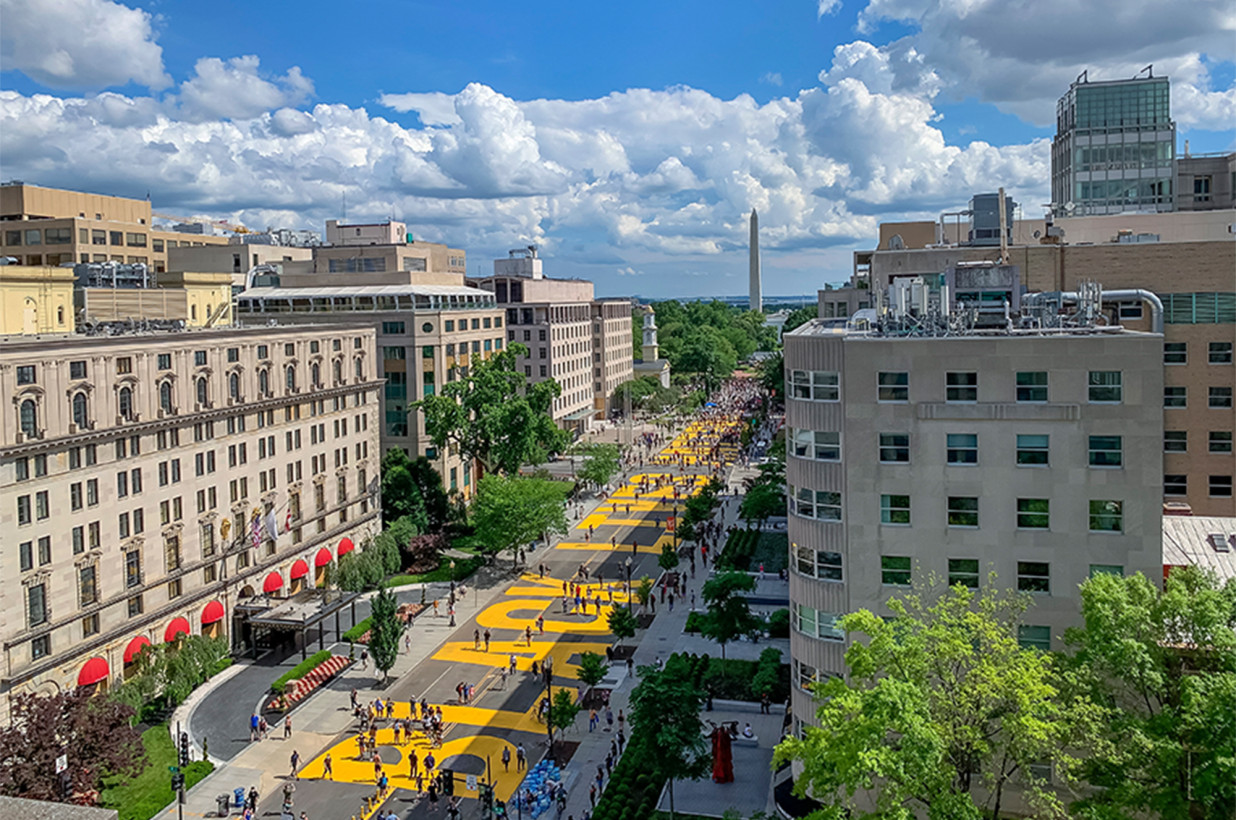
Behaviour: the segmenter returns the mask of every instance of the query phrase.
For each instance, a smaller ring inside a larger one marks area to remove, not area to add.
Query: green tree
[[[90,802],[92,795],[102,788],[104,775],[137,775],[142,769],[146,759],[140,733],[130,724],[135,712],[132,707],[109,698],[93,696],[92,692],[80,688],[69,692],[52,694],[18,693],[11,694],[8,722],[0,731],[0,794],[37,800],[61,802]],[[62,794],[55,760],[63,754],[67,759],[68,791]]]
[[[583,465],[575,471],[577,479],[597,487],[607,484],[619,470],[621,453],[620,449],[616,444],[590,443],[579,448],[584,457]]]
[[[742,572],[728,571],[713,575],[703,586],[701,596],[707,608],[701,627],[701,635],[719,642],[724,661],[726,644],[753,631],[761,622],[750,611],[747,598],[737,593],[753,590],[756,584],[755,577]]]
[[[398,656],[399,642],[404,627],[397,616],[397,602],[392,590],[382,587],[371,600],[370,639],[368,649],[374,660],[375,666],[382,674],[385,681]]]
[[[658,566],[662,569],[668,571],[672,570],[678,566],[680,561],[677,549],[672,544],[668,543],[663,546],[661,553],[658,557]]]
[[[607,665],[603,656],[592,652],[583,652],[581,656],[577,678],[590,688],[594,687],[604,679],[607,671]],[[622,608],[615,608],[614,612]]]
[[[676,669],[657,670],[652,667],[641,667],[640,682],[632,693],[630,703],[631,736],[645,738],[643,768],[669,778],[670,815],[674,816],[673,789],[675,779],[697,779],[707,772],[710,762],[704,728],[699,716],[705,696],[688,674],[676,674]]]
[[[819,310],[818,305],[804,305],[792,311],[787,318],[782,330],[783,333],[787,333],[819,317]]]
[[[428,529],[422,528],[422,532],[441,532],[449,521],[448,497],[441,476],[427,457],[421,456],[410,461],[407,468],[413,481],[420,492],[428,521]]]
[[[566,688],[562,688],[555,692],[551,702],[551,706],[548,717],[551,733],[555,730],[560,732],[574,725],[575,720],[581,708],[572,691]],[[553,752],[551,747],[551,757]]]
[[[1236,633],[1236,580],[1220,583],[1214,575],[1191,567],[1171,572],[1162,592],[1141,574],[1125,577],[1099,573],[1081,585],[1083,627],[1067,630],[1066,641],[1072,650],[1071,660],[1099,702],[1114,706],[1104,725],[1105,750],[1086,761],[1083,773],[1091,785],[1100,787],[1073,807],[1079,816],[1098,818],[1130,817],[1215,818],[1236,816]]]
[[[424,499],[411,471],[411,463],[405,452],[399,448],[391,448],[384,455],[381,464],[381,493],[383,522],[388,525],[401,518],[410,517],[416,524],[419,531],[424,531],[428,525],[428,518]]]
[[[654,581],[649,577],[644,575],[638,582],[635,588],[635,596],[638,600],[642,608],[647,611],[649,603],[653,596],[654,588]]]
[[[778,745],[775,761],[798,760],[804,769],[794,788],[824,803],[821,817],[878,820],[919,816],[934,820],[975,820],[1001,817],[1003,794],[1016,777],[1024,783],[1024,794],[1038,817],[1060,817],[1064,810],[1051,786],[1030,776],[1032,763],[1051,762],[1059,775],[1069,780],[1077,762],[1073,755],[1091,744],[1104,713],[1087,699],[1064,696],[1051,654],[1021,647],[1016,636],[1028,599],[1006,591],[997,591],[994,575],[981,593],[962,586],[917,590],[887,603],[894,616],[889,621],[864,610],[843,617],[840,626],[855,639],[846,652],[849,681],[836,676],[814,686],[819,726],[806,729],[803,738],[789,738]]]
[[[609,613],[607,621],[610,632],[620,640],[627,640],[633,638],[636,633],[637,622],[629,607],[613,607]]]
[[[740,518],[747,522],[748,528],[761,527],[766,520],[775,515],[786,515],[786,497],[783,489],[766,483],[759,483],[752,487],[744,496],[740,504],[739,511]]]
[[[784,362],[784,355],[780,351],[761,362],[759,368],[761,386],[773,396],[782,404],[786,396]]]
[[[563,503],[568,488],[559,482],[539,478],[486,475],[480,480],[473,512],[476,535],[487,548],[497,553],[507,550],[512,551],[513,560],[517,560],[517,549],[541,536],[552,533],[566,534],[567,526]]]
[[[565,449],[569,435],[557,426],[550,415],[553,400],[561,394],[561,385],[551,379],[529,385],[523,372],[515,368],[516,357],[528,354],[527,347],[512,343],[506,350],[496,352],[488,359],[474,357],[466,376],[448,383],[438,392],[410,406],[424,414],[426,432],[437,448],[455,446],[466,458],[478,460],[487,473],[515,474],[523,464],[544,462],[549,453]]]

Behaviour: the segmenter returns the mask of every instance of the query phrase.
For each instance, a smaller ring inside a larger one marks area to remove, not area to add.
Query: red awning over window
[[[336,553],[338,557],[341,557],[354,549],[354,545],[351,539],[347,537],[343,537],[338,545]]]
[[[151,645],[150,641],[145,636],[137,636],[130,641],[123,654],[123,659],[125,664],[131,663],[141,651],[142,649]]]
[[[282,588],[284,582],[281,575],[277,572],[272,572],[264,579],[263,589],[265,593],[272,593]]]
[[[328,548],[323,547],[317,552],[314,563],[315,563],[315,567],[322,567],[328,565],[334,559]]]
[[[188,620],[182,617],[176,617],[168,626],[165,632],[165,642],[169,643],[173,642],[178,638],[180,634],[190,634],[191,630]]]
[[[292,566],[290,572],[290,578],[294,580],[305,576],[310,572],[307,563],[303,560],[297,559]]]
[[[203,626],[211,625],[225,618],[225,611],[223,605],[218,601],[210,601],[203,610],[201,620]]]
[[[110,673],[109,665],[105,659],[100,657],[95,657],[88,660],[83,666],[79,673],[77,684],[79,686],[86,686],[94,684],[107,679]]]

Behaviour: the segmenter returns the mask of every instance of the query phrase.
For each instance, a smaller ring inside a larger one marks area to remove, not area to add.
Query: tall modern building
[[[1174,211],[1175,155],[1176,128],[1170,112],[1170,88],[1168,78],[1150,76],[1111,81],[1090,81],[1084,72],[1057,103],[1057,131],[1052,143],[1052,211],[1059,216],[1090,215],[1140,211]]]
[[[1142,574],[1161,579],[1162,336],[1092,321],[1098,296],[1092,291],[1059,322],[1029,301],[1026,322],[981,329],[958,315],[956,301],[941,315],[940,292],[921,281],[897,285],[877,311],[849,320],[815,320],[785,335],[788,531],[791,544],[792,710],[796,729],[814,720],[810,682],[845,673],[846,640],[837,618],[862,608],[886,616],[888,599],[931,577],[979,589],[995,571],[997,584],[1028,593],[1033,600],[1018,634],[1024,646],[1058,649],[1063,630],[1079,620],[1079,584],[1094,573]]]
[[[749,249],[749,310],[758,312],[762,312],[762,296],[761,263],[759,251],[758,229],[758,213],[753,209],[750,218]]]

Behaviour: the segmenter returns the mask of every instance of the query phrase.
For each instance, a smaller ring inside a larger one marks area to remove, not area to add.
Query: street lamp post
[[[552,713],[553,707],[552,690],[553,668],[553,660],[552,656],[547,654],[543,665],[543,669],[545,678],[547,705],[546,715],[549,755],[551,762],[554,758],[553,733],[553,722]]]

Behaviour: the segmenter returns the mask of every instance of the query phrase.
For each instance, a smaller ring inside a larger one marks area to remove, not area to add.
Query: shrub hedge
[[[360,642],[361,637],[371,628],[371,617],[367,617],[342,634],[342,640],[351,643],[355,643]]]
[[[277,695],[285,694],[288,682],[292,680],[298,680],[306,675],[315,668],[330,658],[333,654],[328,650],[322,650],[315,653],[278,678],[271,686],[272,692]]]

